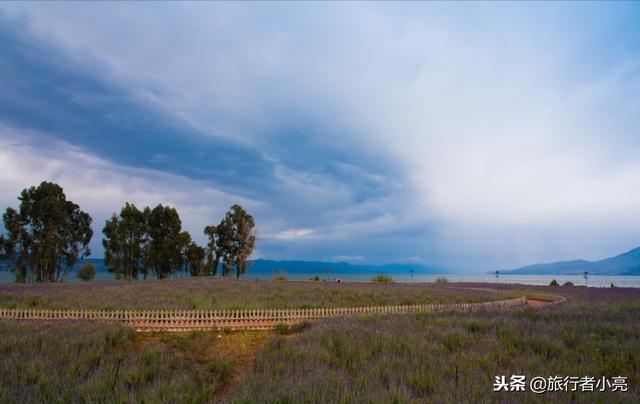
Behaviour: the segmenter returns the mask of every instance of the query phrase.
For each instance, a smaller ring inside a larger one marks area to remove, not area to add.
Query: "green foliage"
[[[198,310],[210,310],[214,308],[214,299],[208,294],[199,294],[194,296],[191,300],[191,309]]]
[[[192,276],[209,275],[210,273],[209,268],[205,264],[205,249],[192,241],[186,249],[185,260],[190,273]]]
[[[549,286],[559,286],[559,284],[556,279],[554,279],[550,282]]]
[[[93,279],[95,277],[96,273],[96,268],[94,264],[90,263],[85,263],[78,269],[77,273],[77,277],[83,281],[89,281]]]
[[[288,324],[284,323],[279,323],[275,326],[275,330],[277,334],[283,335],[288,333],[290,328],[290,327]]]
[[[570,287],[575,285],[570,281],[568,281],[564,283],[563,286]]]
[[[221,382],[226,382],[230,379],[232,375],[233,365],[230,361],[222,357],[216,356],[218,355],[214,355],[209,362],[207,370],[212,374],[216,374]]]
[[[435,281],[435,283],[440,284],[448,284],[449,282],[447,278],[445,277],[438,277]]]
[[[148,219],[150,211],[147,207],[142,212],[134,204],[126,203],[119,215],[113,214],[111,219],[106,221],[103,231],[104,236],[103,243],[105,254],[105,264],[108,270],[117,274],[126,280],[137,279],[140,273],[147,274],[147,262],[145,254],[149,244]]]
[[[282,272],[278,272],[273,278],[274,281],[288,281],[288,277],[287,277],[286,273]]]
[[[103,244],[105,251],[105,263],[109,271],[115,272],[127,280],[138,279],[139,274],[147,275],[152,274],[159,279],[163,279],[169,276],[182,267],[185,262],[199,270],[201,265],[197,262],[197,256],[201,255],[198,247],[193,245],[189,233],[181,230],[181,222],[177,211],[173,208],[159,204],[153,210],[148,207],[141,211],[135,205],[126,203],[118,216],[114,214],[111,219],[107,221],[103,230],[104,235]]]
[[[256,236],[254,228],[255,224],[253,217],[239,205],[235,204],[230,209],[220,223],[216,226],[209,226],[205,227],[204,232],[209,238],[208,248],[210,260],[209,261],[214,263],[216,269],[219,262],[222,262],[222,273],[225,277],[235,270],[237,279],[247,270],[247,261],[255,248]]]
[[[76,262],[90,254],[89,243],[93,234],[91,227],[92,219],[88,214],[80,210],[79,206],[67,200],[62,188],[57,184],[43,181],[39,186],[24,189],[19,197],[20,204],[18,212],[12,208],[7,208],[3,216],[4,226],[8,234],[1,241],[2,256],[8,261],[10,269],[15,271],[17,281],[42,282],[54,282],[63,281],[70,270]]]
[[[393,282],[392,278],[389,276],[385,274],[379,274],[372,278],[372,282],[377,283],[383,283],[385,284]]]
[[[493,327],[493,323],[488,321],[478,320],[470,320],[462,324],[468,333],[473,334],[480,334],[489,332]]]
[[[162,279],[166,278],[183,265],[183,251],[191,242],[191,238],[188,232],[181,230],[181,221],[175,208],[170,207],[159,204],[149,213],[148,218],[149,243],[147,254],[147,262],[152,272],[158,279]]]

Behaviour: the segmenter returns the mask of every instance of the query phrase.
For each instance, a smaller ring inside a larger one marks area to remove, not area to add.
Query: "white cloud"
[[[261,237],[266,239],[287,240],[295,240],[311,238],[316,237],[317,233],[312,229],[290,229],[271,234],[267,234]]]
[[[362,256],[361,256],[340,255],[332,257],[331,256],[331,260],[336,261],[356,262],[360,262],[364,261],[364,257]]]
[[[67,196],[93,217],[94,238],[92,244],[94,252],[101,253],[101,232],[104,221],[123,206],[125,202],[132,202],[139,207],[154,206],[159,203],[176,207],[185,227],[197,241],[204,242],[203,230],[205,225],[219,221],[229,207],[238,202],[251,212],[261,212],[261,203],[217,190],[205,183],[156,171],[118,166],[63,143],[37,144],[34,136],[42,141],[42,136],[0,125],[0,202],[1,206],[18,206],[17,196],[25,188],[36,185],[43,181],[52,181],[61,185]]]
[[[349,187],[322,173],[308,173],[277,164],[275,176],[300,201],[297,211],[283,212],[276,206],[265,206],[265,239],[281,240],[344,239],[405,229],[413,225],[432,225],[437,240],[425,240],[424,256],[439,255],[461,266],[512,265],[547,259],[603,256],[633,247],[640,239],[640,177],[638,131],[640,72],[638,58],[595,54],[591,39],[616,24],[603,17],[594,24],[563,8],[488,7],[456,8],[374,5],[302,6],[163,6],[150,11],[143,5],[76,6],[40,5],[11,6],[12,12],[28,14],[31,30],[75,53],[107,61],[110,73],[197,127],[266,148],[281,125],[291,121],[318,122],[324,125],[313,133],[325,141],[391,161],[402,169],[393,181],[372,174],[368,177],[393,191],[391,195],[358,202]],[[117,205],[135,187],[145,188],[138,198],[178,200],[195,216],[208,211],[206,205],[188,204],[193,190],[175,191],[161,181],[149,182],[109,175],[102,170],[92,178],[91,171],[80,173],[86,187],[109,177],[104,186],[90,192],[96,206],[106,199]],[[63,176],[69,170],[63,162],[52,158],[4,181],[16,189],[15,182],[48,174]],[[363,175],[359,168],[347,161],[338,168]],[[209,189],[214,199],[227,197]]]

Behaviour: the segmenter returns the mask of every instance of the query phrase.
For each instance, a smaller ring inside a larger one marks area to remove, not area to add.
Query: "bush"
[[[550,282],[549,286],[559,286],[559,284],[556,279],[554,279]]]
[[[447,284],[449,282],[447,278],[445,277],[438,277],[435,281],[436,284]]]
[[[379,274],[372,278],[372,282],[377,283],[389,283],[393,282],[392,278],[389,276],[385,274]]]
[[[276,281],[287,281],[288,279],[288,278],[285,273],[281,272],[279,273],[273,277],[273,280]]]
[[[275,326],[275,330],[277,334],[283,335],[287,333],[288,333],[289,329],[290,328],[288,324],[284,323],[279,323]]]
[[[312,323],[308,320],[302,320],[304,321],[295,324],[290,327],[290,331],[293,333],[298,333],[310,328]]]
[[[78,269],[77,273],[77,277],[83,281],[89,281],[93,279],[95,277],[96,273],[96,268],[94,264],[90,263],[85,263]]]
[[[570,281],[568,281],[564,283],[563,286],[574,286],[574,284]]]

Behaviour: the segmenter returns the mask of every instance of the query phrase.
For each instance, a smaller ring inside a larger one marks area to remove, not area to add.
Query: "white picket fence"
[[[488,309],[507,308],[526,304],[526,297],[514,298],[516,299],[478,303],[436,304],[335,308],[281,309],[229,310],[117,310],[113,311],[99,310],[61,310],[32,308],[28,309],[16,309],[0,308],[0,319],[48,321],[71,321],[80,320],[118,322],[135,328],[139,331],[179,331],[228,329],[235,330],[256,330],[271,329],[282,323],[291,325],[296,323],[330,317],[391,314],[402,314],[439,311],[468,311]]]

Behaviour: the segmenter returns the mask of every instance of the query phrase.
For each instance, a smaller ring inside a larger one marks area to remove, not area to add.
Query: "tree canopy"
[[[15,272],[17,281],[40,282],[62,282],[75,263],[90,254],[89,243],[93,234],[91,227],[92,219],[88,214],[80,210],[77,204],[67,200],[62,188],[57,183],[43,182],[37,187],[31,187],[23,190],[18,198],[20,202],[19,210],[8,207],[3,215],[4,226],[8,235],[2,238],[0,245],[2,249],[2,258],[7,260],[10,269]]]
[[[105,264],[108,270],[119,274],[126,279],[137,279],[141,273],[146,278],[149,273],[159,279],[167,278],[184,265],[186,252],[192,242],[189,233],[181,230],[181,221],[177,212],[174,208],[160,204],[151,210],[148,206],[142,212],[132,204],[126,203],[119,215],[114,215],[105,223],[103,245],[105,249]]]
[[[235,268],[238,279],[247,269],[247,261],[255,248],[256,236],[254,228],[255,224],[253,217],[239,205],[235,204],[230,209],[225,216],[217,226],[207,226],[204,231],[209,237],[209,241],[208,245],[209,255],[215,261],[215,269],[220,261],[222,264],[222,276],[228,276]]]
[[[126,203],[118,214],[114,213],[105,223],[103,230],[104,263],[107,269],[123,279],[132,280],[151,275],[161,280],[185,269],[193,276],[216,274],[220,266],[224,277],[235,272],[238,278],[246,271],[248,259],[253,252],[256,241],[254,218],[239,205],[233,205],[218,225],[205,226],[204,233],[209,239],[206,248],[199,246],[183,228],[179,215],[175,208],[159,204],[153,209],[146,207],[141,210],[131,203]],[[39,186],[24,189],[18,198],[20,202],[19,210],[8,207],[3,216],[6,235],[0,235],[0,257],[16,275],[16,280],[26,282],[62,282],[76,263],[90,254],[89,243],[93,235],[91,217],[80,209],[78,205],[67,199],[60,185],[49,182],[42,182]]]
[[[147,269],[145,254],[149,239],[147,219],[150,214],[149,207],[141,212],[134,204],[126,203],[122,209],[119,216],[115,214],[105,222],[103,243],[105,254],[105,265],[110,271],[120,275],[127,280],[137,279],[142,272],[146,277]]]

